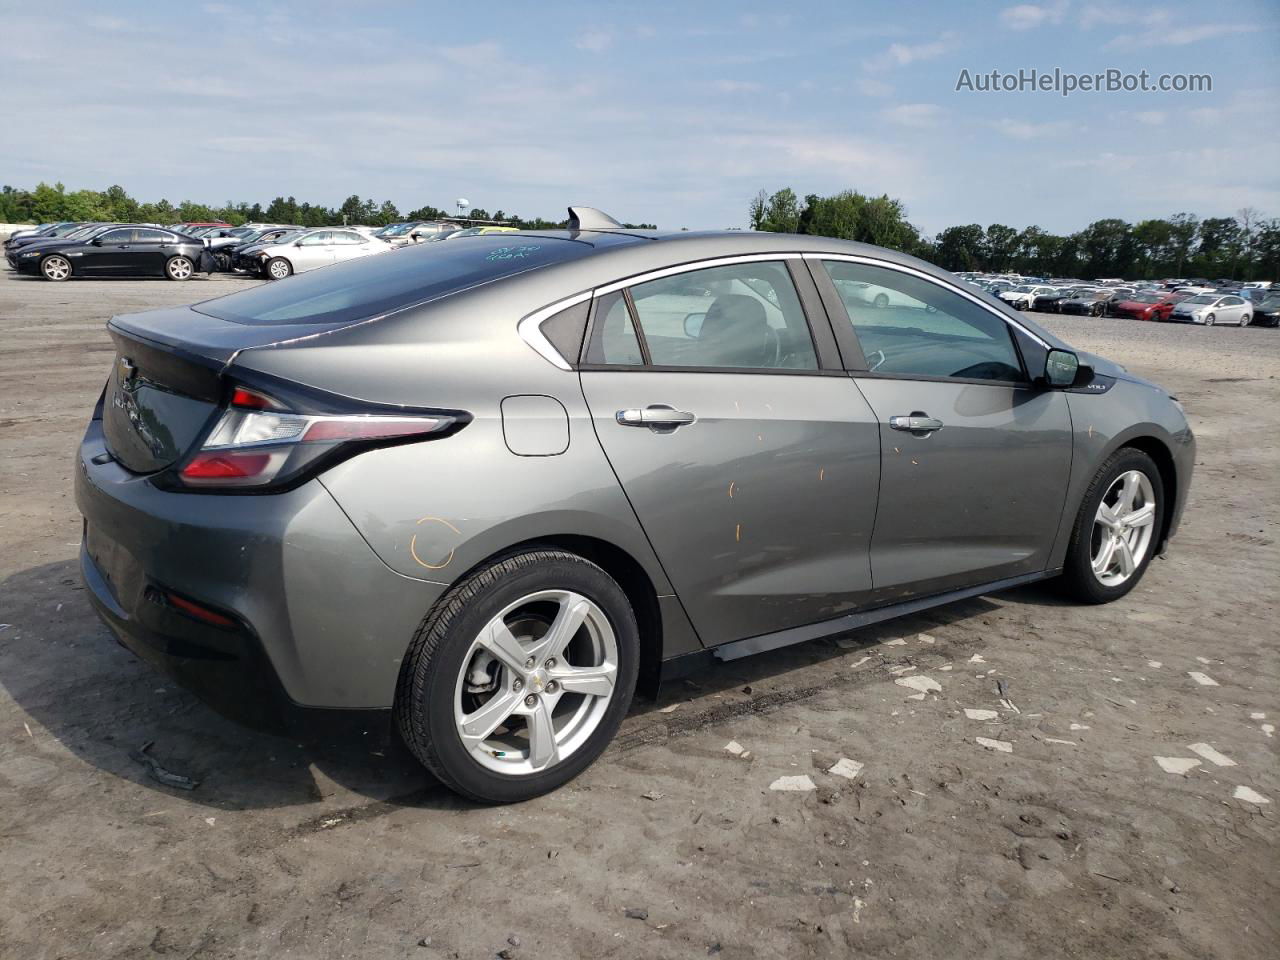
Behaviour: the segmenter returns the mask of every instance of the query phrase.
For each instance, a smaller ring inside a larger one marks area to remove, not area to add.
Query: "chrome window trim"
[[[1044,341],[1042,337],[957,285],[920,270],[889,261],[866,256],[836,253],[803,253],[804,260],[831,260],[857,263],[885,268],[908,274],[933,283],[970,301],[1021,332],[1045,349],[1053,349],[1052,345]]]
[[[587,290],[555,302],[524,317],[517,323],[517,331],[522,340],[538,354],[561,370],[572,371],[573,366],[551,343],[541,331],[542,322],[557,313],[567,308],[592,299],[594,291]]]
[[[682,273],[741,263],[794,260],[799,259],[807,255],[797,252],[785,252],[717,257],[704,259],[650,271],[595,288],[593,295],[600,296],[653,280]]]

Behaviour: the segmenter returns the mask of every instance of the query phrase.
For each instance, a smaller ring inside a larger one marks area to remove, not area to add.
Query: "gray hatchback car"
[[[926,263],[884,249],[818,237],[734,232],[668,234],[630,231],[590,208],[571,208],[570,230],[471,237],[341,264],[187,307],[114,317],[108,325],[119,355],[79,451],[75,495],[85,519],[81,566],[94,605],[121,642],[226,712],[259,724],[311,724],[340,710],[392,720],[409,749],[447,785],[479,801],[518,801],[560,786],[588,766],[614,735],[635,693],[680,670],[841,632],[966,597],[1053,577],[1084,603],[1112,601],[1131,590],[1176,529],[1190,482],[1196,445],[1179,403],[1164,390],[1100,358],[1079,353],[1008,306]],[[894,291],[879,307],[862,295],[869,285]]]

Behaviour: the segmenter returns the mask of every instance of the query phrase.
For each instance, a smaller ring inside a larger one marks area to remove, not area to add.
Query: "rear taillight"
[[[194,487],[269,487],[290,484],[315,467],[364,447],[422,439],[449,431],[463,421],[455,414],[395,415],[373,414],[314,414],[289,411],[271,396],[238,386],[233,390],[231,402],[198,450],[178,472],[182,483]]]

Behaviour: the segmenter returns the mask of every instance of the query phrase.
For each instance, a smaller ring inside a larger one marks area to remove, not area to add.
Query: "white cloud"
[[[994,124],[995,128],[1012,139],[1026,141],[1048,138],[1064,134],[1072,130],[1072,124],[1066,121],[1053,121],[1043,122],[1021,121],[1010,118],[1002,118]]]
[[[954,35],[946,33],[936,41],[917,44],[892,43],[885,51],[867,61],[867,69],[877,69],[894,66],[906,66],[922,61],[931,60],[951,51],[956,46]]]
[[[579,34],[575,41],[575,46],[579,49],[594,53],[601,53],[613,46],[614,36],[611,30],[593,29]]]
[[[1107,45],[1112,49],[1146,48],[1168,46],[1185,46],[1220,37],[1243,33],[1257,28],[1241,23],[1209,23],[1172,28],[1163,27],[1138,34],[1116,36]]]
[[[902,126],[914,128],[929,128],[937,126],[944,115],[942,108],[936,104],[924,103],[902,104],[881,111],[881,115],[890,122]]]
[[[1140,8],[1116,6],[1105,6],[1090,5],[1083,9],[1080,20],[1081,26],[1087,30],[1099,25],[1113,26],[1138,25],[1153,27],[1167,23],[1171,18],[1170,11],[1159,8]]]
[[[1059,2],[1044,4],[1020,4],[1003,9],[999,15],[1000,22],[1007,28],[1019,31],[1033,29],[1047,24],[1058,24],[1062,22],[1069,5],[1068,0],[1059,0]]]
[[[719,92],[727,94],[748,93],[759,92],[762,88],[761,84],[754,82],[722,79],[715,82],[714,89]]]
[[[1167,117],[1166,113],[1162,111],[1141,111],[1133,114],[1133,118],[1139,123],[1150,126],[1158,126],[1164,124]]]
[[[866,96],[877,97],[886,97],[892,95],[894,90],[893,86],[882,80],[868,76],[856,78],[855,83],[856,90]]]

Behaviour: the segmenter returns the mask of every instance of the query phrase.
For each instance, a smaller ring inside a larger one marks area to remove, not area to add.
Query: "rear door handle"
[[[917,411],[907,416],[891,416],[888,423],[892,429],[919,434],[927,434],[941,429],[944,425],[942,421],[921,412]]]
[[[696,421],[696,416],[690,412],[679,411],[668,405],[662,404],[652,404],[644,408],[631,408],[617,411],[616,419],[619,424],[625,426],[646,427],[658,431],[671,431]]]

